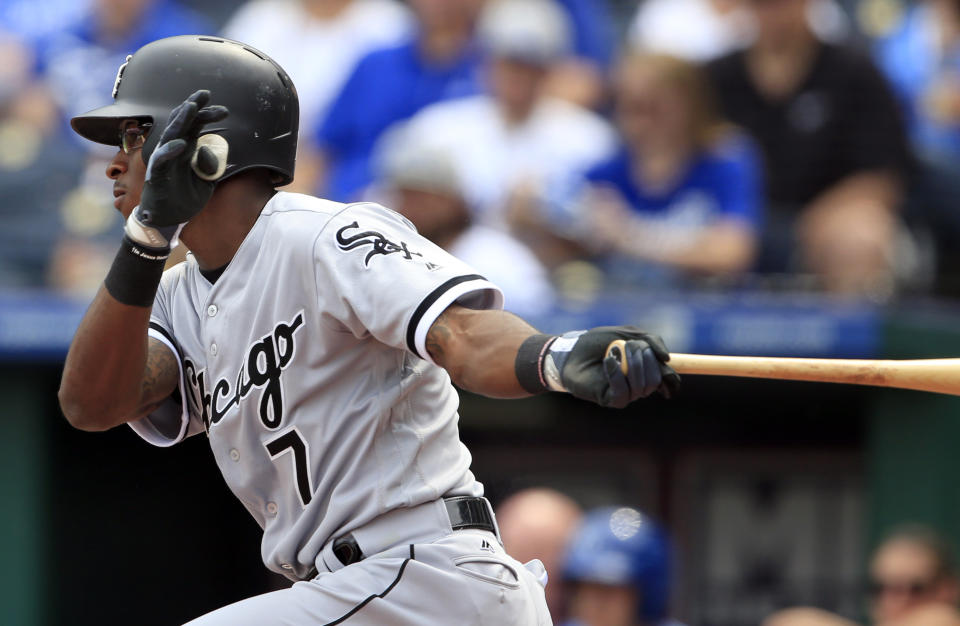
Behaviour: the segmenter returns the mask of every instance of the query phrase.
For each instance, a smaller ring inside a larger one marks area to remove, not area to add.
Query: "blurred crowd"
[[[0,287],[43,287],[83,294],[97,287],[114,252],[120,224],[104,172],[112,151],[74,138],[69,118],[108,102],[116,71],[127,55],[151,40],[177,34],[208,34],[237,39],[266,51],[288,70],[299,90],[302,111],[296,179],[289,189],[342,201],[375,200],[402,212],[425,234],[504,287],[508,309],[530,316],[548,311],[557,300],[614,288],[761,288],[822,291],[884,302],[901,294],[955,295],[960,289],[960,179],[953,174],[960,162],[960,0],[429,0],[249,0],[239,3],[158,0],[0,0]]]
[[[496,513],[505,548],[520,561],[539,559],[548,573],[547,600],[554,622],[560,626],[684,626],[672,618],[685,611],[676,601],[677,542],[660,522],[635,508],[624,506],[601,507],[585,511],[569,496],[549,488],[535,487],[514,493],[498,506]],[[872,626],[960,626],[960,579],[954,547],[934,529],[923,525],[911,524],[894,528],[881,540],[870,560],[862,597],[863,610]],[[860,626],[857,622],[815,607],[789,607],[768,616],[760,626]]]

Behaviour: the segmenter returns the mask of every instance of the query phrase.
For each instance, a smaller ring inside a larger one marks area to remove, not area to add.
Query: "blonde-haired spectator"
[[[739,273],[751,268],[762,211],[761,164],[750,140],[727,124],[716,112],[708,83],[696,66],[672,56],[639,53],[629,55],[620,62],[615,77],[615,116],[622,138],[622,148],[613,158],[589,171],[579,202],[586,227],[585,237],[597,250],[641,261],[652,273],[665,273],[674,277]]]

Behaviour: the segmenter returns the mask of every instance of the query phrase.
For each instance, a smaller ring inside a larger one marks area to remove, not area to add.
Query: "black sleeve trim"
[[[164,336],[175,349],[177,358],[182,362],[183,356],[179,344],[167,330],[157,323],[151,321],[149,324],[149,328]]]
[[[462,283],[477,280],[486,280],[484,277],[477,274],[473,274],[455,277],[449,280],[438,287],[425,298],[416,309],[408,324],[406,335],[406,341],[409,351],[421,358],[425,358],[417,351],[415,343],[416,331],[423,317],[428,310],[436,301],[440,299],[445,292]]]

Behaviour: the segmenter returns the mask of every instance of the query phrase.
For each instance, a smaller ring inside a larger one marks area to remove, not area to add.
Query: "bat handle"
[[[628,374],[629,366],[626,353],[626,341],[622,339],[617,339],[608,344],[605,354],[605,359],[608,357],[612,357],[617,360],[624,375]]]

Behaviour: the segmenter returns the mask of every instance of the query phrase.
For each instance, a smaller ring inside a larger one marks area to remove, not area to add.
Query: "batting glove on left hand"
[[[128,221],[126,231],[130,238],[149,247],[160,248],[172,246],[183,225],[203,208],[212,196],[216,182],[209,179],[226,164],[226,154],[216,152],[206,145],[197,148],[198,137],[206,124],[223,120],[228,114],[227,108],[219,105],[208,106],[211,92],[200,89],[172,111],[156,148],[149,159],[141,202]]]

